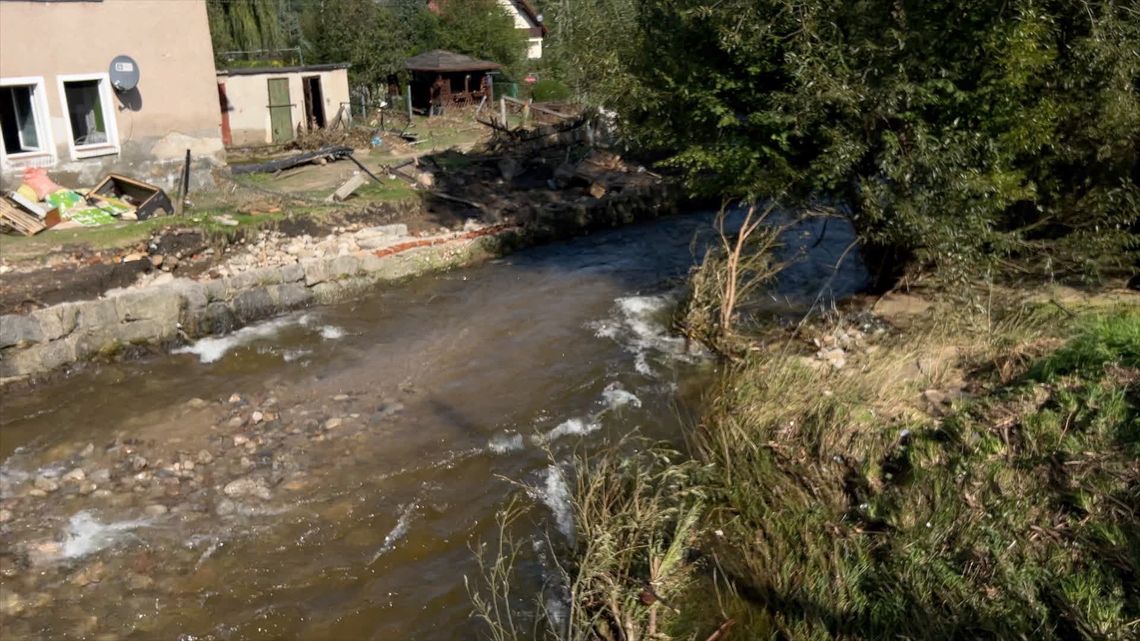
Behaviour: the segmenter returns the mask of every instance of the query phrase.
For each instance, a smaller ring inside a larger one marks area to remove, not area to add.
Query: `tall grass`
[[[785,353],[758,355],[729,374],[695,440],[713,510],[712,521],[726,533],[715,542],[715,555],[746,603],[757,632],[768,639],[1133,639],[1140,633],[1140,479],[1137,351],[1140,347],[1140,312],[1126,311],[1078,323],[1078,334],[1051,355],[1031,360],[1011,377],[1003,353],[1058,331],[1039,315],[1016,313],[997,318],[990,336],[978,336],[959,351],[976,365],[974,383],[991,393],[961,404],[943,421],[920,418],[904,406],[917,389],[890,374],[904,370],[916,351],[938,349],[937,333],[889,345],[857,374],[820,375]],[[943,344],[956,336],[942,329]]]

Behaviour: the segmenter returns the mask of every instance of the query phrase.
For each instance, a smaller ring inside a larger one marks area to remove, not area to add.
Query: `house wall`
[[[264,73],[245,75],[218,75],[217,82],[224,83],[229,107],[229,122],[233,146],[252,146],[272,143],[272,136],[269,106],[268,79],[287,78],[289,82],[290,101],[292,105],[292,128],[295,133],[299,126],[303,128],[305,117],[302,79],[315,75],[320,76],[326,120],[330,124],[334,121],[341,104],[349,102],[349,88],[347,68],[316,72]]]
[[[532,28],[537,28],[541,26],[540,24],[531,20],[518,6],[513,0],[498,0],[499,4],[513,17],[516,29],[526,30],[529,34]],[[527,53],[528,59],[539,59],[542,55],[542,49],[543,39],[540,37],[528,36]]]
[[[0,78],[27,77],[42,78],[53,150],[33,158],[0,159],[0,184],[18,183],[23,166],[48,166],[55,181],[70,187],[89,186],[107,171],[117,171],[170,188],[175,184],[187,148],[200,165],[224,162],[212,49],[205,0],[119,0],[56,2],[0,1]],[[69,145],[70,129],[61,95],[60,76],[75,74],[106,74],[113,58],[123,53],[137,61],[141,76],[137,89],[120,95],[109,88],[112,125],[117,131],[117,151],[91,158],[78,158]],[[207,171],[191,172],[197,183],[210,177]]]

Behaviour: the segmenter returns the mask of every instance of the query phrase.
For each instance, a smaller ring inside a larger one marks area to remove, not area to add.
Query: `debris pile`
[[[94,187],[84,192],[62,187],[50,179],[43,168],[27,168],[24,172],[22,184],[14,191],[0,197],[0,225],[28,236],[50,229],[63,229],[102,225],[122,220],[144,220],[160,213],[175,214],[175,209],[170,199],[161,188],[117,174],[109,174]]]

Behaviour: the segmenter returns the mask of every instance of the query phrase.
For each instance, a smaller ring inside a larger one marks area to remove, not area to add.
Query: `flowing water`
[[[495,514],[513,499],[532,506],[523,535],[567,538],[574,532],[565,470],[574,453],[634,433],[675,442],[713,363],[667,330],[677,287],[707,237],[710,216],[692,215],[601,233],[516,254],[502,260],[375,291],[363,299],[268,320],[221,338],[205,338],[173,354],[89,369],[74,377],[4,398],[0,430],[0,489],[3,499],[0,609],[7,639],[469,639],[476,629],[464,580],[479,573],[472,547],[498,537]],[[821,224],[816,220],[788,234],[789,250],[813,247],[786,275],[772,298],[774,308],[801,309],[825,282],[837,297],[863,286],[863,269],[853,254],[832,280],[832,266],[851,240],[851,230],[835,223],[817,245]]]

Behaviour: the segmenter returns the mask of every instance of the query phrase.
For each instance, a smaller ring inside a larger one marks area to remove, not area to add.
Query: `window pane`
[[[64,82],[73,141],[76,146],[95,144],[108,142],[99,90],[100,80]]]
[[[0,131],[5,152],[11,154],[40,150],[40,146],[33,102],[34,86],[10,86],[0,88]]]

